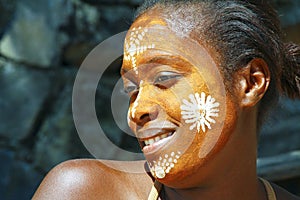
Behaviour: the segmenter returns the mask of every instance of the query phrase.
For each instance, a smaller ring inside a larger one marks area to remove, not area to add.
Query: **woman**
[[[139,10],[138,14],[125,39],[123,65],[121,70],[125,91],[130,95],[130,104],[128,112],[128,124],[137,137],[147,161],[141,162],[134,167],[145,167],[144,173],[127,173],[108,168],[107,161],[87,160],[68,161],[54,168],[46,177],[35,194],[34,199],[231,199],[257,199],[261,200],[272,199],[299,199],[281,188],[257,177],[256,167],[258,131],[269,109],[276,103],[279,93],[294,98],[300,98],[300,49],[297,45],[283,43],[280,33],[279,23],[275,11],[264,1],[219,0],[213,1],[146,1]],[[125,168],[129,166],[119,163]]]

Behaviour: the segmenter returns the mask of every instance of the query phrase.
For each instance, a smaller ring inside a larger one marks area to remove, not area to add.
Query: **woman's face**
[[[178,34],[170,27],[166,21],[155,12],[151,12],[144,15],[136,20],[130,29],[125,39],[123,65],[121,71],[125,90],[131,98],[128,113],[128,124],[137,137],[143,152],[147,160],[152,175],[166,185],[172,185],[174,181],[178,181],[198,172],[200,168],[205,166],[225,144],[229,134],[223,131],[229,123],[224,123],[227,109],[224,85],[216,63],[203,47],[190,37]]]

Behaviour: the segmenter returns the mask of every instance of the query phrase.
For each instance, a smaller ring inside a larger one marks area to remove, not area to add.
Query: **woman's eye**
[[[129,96],[130,100],[130,102],[136,101],[134,100],[136,99],[138,92],[138,87],[136,86],[128,86],[124,87],[124,92]]]
[[[178,80],[178,79],[183,76],[177,73],[171,72],[160,72],[156,77],[154,81],[154,85],[162,89],[166,89],[172,87]]]
[[[169,76],[165,75],[163,76],[159,76],[156,80],[156,82],[162,82],[168,80],[172,78],[172,76]]]
[[[130,95],[135,91],[137,90],[137,86],[126,86],[128,87],[124,87],[124,92],[128,94],[129,95]]]

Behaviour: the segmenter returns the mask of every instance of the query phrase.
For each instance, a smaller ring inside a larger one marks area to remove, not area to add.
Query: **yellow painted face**
[[[128,124],[138,139],[153,175],[164,183],[172,185],[172,181],[177,181],[184,176],[188,176],[207,162],[216,149],[221,149],[220,143],[225,143],[226,136],[222,135],[226,109],[224,84],[216,64],[212,58],[202,46],[190,37],[177,34],[168,25],[163,18],[153,11],[137,19],[129,30],[125,40],[123,64],[121,71],[125,89],[131,98],[128,113]]]

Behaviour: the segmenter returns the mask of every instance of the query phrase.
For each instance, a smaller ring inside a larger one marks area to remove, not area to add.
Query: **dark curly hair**
[[[271,76],[271,81],[268,90],[261,101],[259,107],[257,123],[259,128],[266,117],[270,108],[276,104],[280,94],[285,95],[291,98],[300,98],[300,47],[292,43],[284,43],[277,13],[268,1],[264,0],[164,0],[145,0],[143,4],[138,9],[135,18],[137,18],[144,13],[153,8],[160,8],[167,18],[171,16],[175,13],[177,18],[186,19],[193,19],[194,29],[191,34],[201,39],[202,45],[208,49],[212,49],[219,54],[221,64],[220,69],[225,79],[226,89],[230,92],[233,85],[232,74],[239,69],[246,66],[253,58],[262,58],[267,64],[269,68]]]

